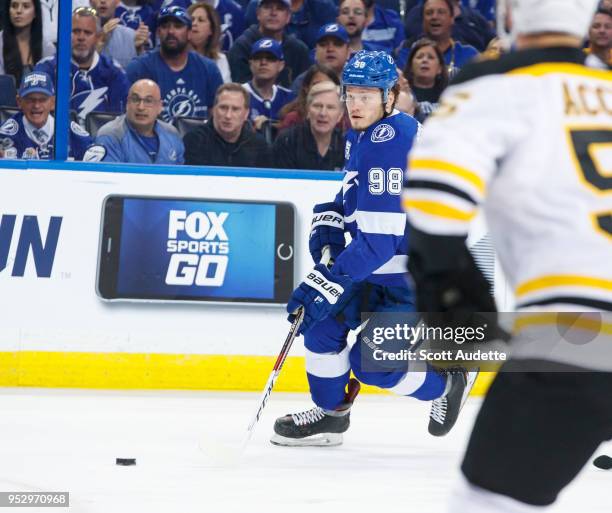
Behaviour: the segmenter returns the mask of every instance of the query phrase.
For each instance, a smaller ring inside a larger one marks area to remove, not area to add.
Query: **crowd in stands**
[[[358,50],[385,50],[394,56],[401,77],[396,107],[423,122],[438,106],[441,94],[460,69],[474,59],[497,58],[504,48],[496,34],[495,0],[406,0],[401,3],[397,0],[73,0],[71,44],[69,158],[117,162],[337,170],[343,167],[345,134],[349,127],[339,85],[344,64]],[[58,2],[35,0],[0,0],[0,158],[53,159]],[[612,67],[612,0],[602,0],[591,25],[585,49],[593,66]]]

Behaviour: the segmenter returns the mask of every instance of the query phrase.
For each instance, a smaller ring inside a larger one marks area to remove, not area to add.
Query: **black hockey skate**
[[[450,431],[457,421],[459,414],[475,382],[478,373],[478,369],[470,371],[463,367],[454,367],[447,370],[447,383],[445,392],[441,397],[433,401],[430,412],[430,418],[428,430],[431,435],[440,437],[445,435]]]
[[[288,446],[335,446],[343,443],[343,434],[350,426],[350,408],[360,389],[360,383],[355,379],[350,379],[344,402],[333,412],[327,412],[318,406],[303,412],[287,415],[277,419],[274,426],[275,433],[270,441],[273,445]]]

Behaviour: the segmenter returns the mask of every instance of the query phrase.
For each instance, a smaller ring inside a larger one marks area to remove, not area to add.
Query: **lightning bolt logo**
[[[353,187],[357,181],[356,177],[358,176],[358,172],[356,171],[346,171],[343,181],[342,190],[343,188],[343,196],[345,195],[347,191]]]
[[[105,86],[100,88],[94,89],[88,92],[83,102],[79,105],[78,110],[78,114],[79,118],[84,118],[90,113],[96,109],[103,101],[105,95],[109,88]]]

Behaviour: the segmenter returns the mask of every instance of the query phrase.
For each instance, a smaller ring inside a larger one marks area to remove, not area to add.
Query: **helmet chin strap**
[[[386,92],[381,90],[382,97],[383,103],[382,101],[383,115],[381,119],[384,119],[389,116],[393,113],[393,106],[391,106],[391,111],[387,113],[387,103],[389,99],[389,92],[391,92],[391,90],[387,90]]]

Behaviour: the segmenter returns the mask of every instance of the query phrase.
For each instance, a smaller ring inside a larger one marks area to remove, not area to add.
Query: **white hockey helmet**
[[[599,0],[498,0],[498,22],[504,24],[506,13],[509,6],[512,22],[511,36],[521,34],[530,34],[546,32],[569,34],[582,38],[586,37],[591,21],[597,7]]]

